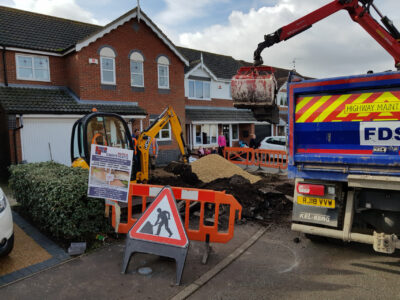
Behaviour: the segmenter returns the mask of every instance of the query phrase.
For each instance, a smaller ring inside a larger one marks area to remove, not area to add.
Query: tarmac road
[[[194,293],[189,299],[323,299],[400,299],[400,262],[398,253],[391,256],[375,253],[370,245],[346,244],[340,242],[330,243],[314,243],[304,237],[300,237],[300,243],[294,243],[293,239],[300,235],[292,231],[286,226],[278,226],[267,232],[251,247],[235,261],[210,281]]]
[[[195,291],[188,299],[345,299],[400,299],[400,263],[399,254],[392,256],[378,254],[373,251],[372,246],[356,244],[326,243],[318,244],[310,241],[301,236],[298,244],[292,240],[300,235],[290,230],[289,224],[285,223],[271,228],[240,256],[218,274]],[[136,257],[129,267],[126,275],[120,274],[124,245],[118,244],[106,247],[94,253],[81,257],[0,289],[0,299],[170,299],[182,292],[201,276],[210,271],[222,260],[246,242],[259,230],[258,226],[249,224],[237,226],[234,239],[226,245],[213,245],[214,250],[207,265],[201,265],[202,245],[198,243],[192,244],[183,276],[183,284],[179,287],[174,285],[175,264],[167,260],[142,254]],[[137,267],[148,266],[153,269],[153,275],[145,276],[137,274]]]

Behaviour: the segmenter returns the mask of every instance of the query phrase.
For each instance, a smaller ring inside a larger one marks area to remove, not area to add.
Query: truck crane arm
[[[136,180],[140,182],[144,182],[148,180],[149,176],[148,165],[149,167],[149,151],[151,142],[165,125],[169,123],[172,131],[178,144],[184,163],[188,163],[188,155],[186,146],[184,141],[182,128],[179,119],[177,115],[172,108],[173,107],[168,106],[148,128],[139,135],[138,142],[137,144],[140,156],[140,163],[141,167],[139,173],[137,171]]]
[[[315,23],[341,10],[347,10],[352,20],[361,26],[394,58],[396,68],[400,69],[400,34],[390,19],[382,15],[378,9],[374,5],[372,0],[335,0],[328,4],[287,25],[277,30],[273,33],[264,36],[264,41],[260,43],[254,53],[254,65],[257,66],[263,64],[261,53],[264,49],[282,41],[287,40],[296,35],[310,28]],[[381,18],[381,22],[386,28],[382,26],[371,16],[370,11],[371,5]]]

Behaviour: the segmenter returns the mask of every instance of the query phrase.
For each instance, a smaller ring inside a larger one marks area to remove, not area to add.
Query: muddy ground
[[[261,180],[253,184],[243,177],[239,175],[234,175],[229,178],[225,178],[217,179],[208,183],[201,182],[195,174],[191,172],[190,165],[185,165],[171,164],[163,169],[155,169],[149,181],[150,184],[166,185],[223,191],[234,196],[243,207],[242,214],[242,221],[253,220],[265,224],[280,222],[286,222],[287,216],[291,213],[292,205],[290,200],[293,196],[294,187],[293,180],[287,179],[286,175],[280,175],[266,174],[262,172],[254,174],[260,176]]]

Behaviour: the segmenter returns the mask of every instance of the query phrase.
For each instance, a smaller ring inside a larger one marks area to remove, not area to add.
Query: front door
[[[231,146],[230,139],[230,128],[229,124],[224,124],[226,125],[221,125],[223,126],[222,129],[222,134],[225,136],[226,140],[226,144],[228,147]]]

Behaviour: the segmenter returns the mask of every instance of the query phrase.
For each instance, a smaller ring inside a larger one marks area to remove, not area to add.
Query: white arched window
[[[134,51],[130,56],[130,61],[131,81],[131,86],[136,87],[144,87],[144,82],[143,63],[144,59],[142,54],[138,51]]]
[[[169,89],[169,62],[168,58],[164,56],[160,56],[157,60],[158,68],[158,88],[163,89]]]
[[[104,84],[111,85],[115,85],[116,83],[115,66],[115,52],[109,47],[103,47],[100,51],[100,56],[101,78],[101,83]]]

